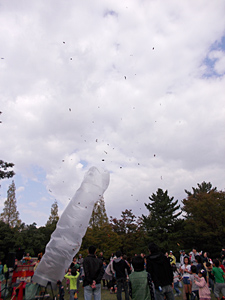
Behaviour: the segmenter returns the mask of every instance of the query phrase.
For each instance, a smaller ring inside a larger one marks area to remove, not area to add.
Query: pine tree
[[[56,224],[57,223],[59,219],[58,212],[58,204],[56,200],[55,200],[51,207],[51,213],[47,222],[46,225]]]
[[[17,211],[16,198],[16,194],[15,196],[16,189],[14,181],[12,181],[12,183],[9,187],[8,191],[7,192],[7,199],[4,203],[4,207],[3,212],[1,215],[1,219],[7,224],[11,227],[19,226],[21,224],[21,220],[19,218],[19,212]]]
[[[187,191],[185,188],[185,191],[188,196],[192,196],[196,197],[199,193],[209,193],[213,191],[217,191],[217,188],[215,187],[213,188],[211,183],[210,182],[206,183],[204,180],[201,184],[197,183],[198,188],[196,188],[192,187],[193,192]]]
[[[163,192],[163,190],[159,188],[155,194],[153,193],[149,198],[151,202],[148,204],[145,203],[146,208],[149,210],[149,215],[147,216],[142,215],[143,222],[143,226],[149,238],[149,241],[152,241],[158,244],[159,247],[168,251],[169,246],[172,244],[173,240],[176,240],[177,236],[176,237],[177,232],[174,232],[174,228],[176,228],[177,222],[181,222],[177,217],[183,212],[176,212],[180,209],[180,205],[177,206],[178,200],[174,201],[174,197],[169,197],[167,191]]]
[[[94,205],[93,211],[90,219],[89,226],[92,228],[100,227],[105,224],[109,224],[108,219],[106,211],[105,206],[104,198],[99,199],[101,200],[96,201],[96,202]]]

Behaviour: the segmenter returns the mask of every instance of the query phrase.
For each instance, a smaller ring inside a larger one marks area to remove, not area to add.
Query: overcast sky
[[[0,138],[0,159],[14,163],[17,205],[22,221],[28,224],[36,222],[38,226],[45,224],[50,214],[51,206],[56,198],[61,213],[81,184],[84,174],[91,166],[102,167],[111,172],[110,184],[104,196],[108,216],[120,217],[122,210],[131,209],[135,215],[148,214],[144,204],[149,202],[148,197],[160,187],[180,201],[186,196],[184,189],[190,190],[203,181],[210,182],[220,190],[225,190],[225,159],[225,4],[224,0],[211,1],[195,0],[138,0],[110,1],[40,0],[36,1],[20,0],[0,1],[0,112]],[[1,213],[11,179],[1,181],[0,211]]]

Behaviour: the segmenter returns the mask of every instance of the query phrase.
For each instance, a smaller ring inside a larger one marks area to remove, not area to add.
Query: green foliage
[[[189,232],[192,236],[192,245],[196,245],[200,249],[204,248],[212,254],[219,254],[221,247],[224,243],[225,237],[225,192],[219,191],[211,186],[210,189],[204,190],[205,191],[200,190],[196,193],[190,194],[187,198],[183,200],[183,211],[186,213],[185,218],[185,231],[188,232],[187,240],[186,241],[187,245],[190,245],[190,239]]]
[[[200,193],[208,193],[212,191],[216,191],[217,190],[216,186],[215,188],[213,188],[211,183],[206,183],[204,180],[201,184],[197,184],[198,188],[196,188],[192,187],[193,192],[192,193],[188,191],[185,188],[185,192],[186,192],[188,196],[194,196],[194,197]]]
[[[100,227],[106,224],[108,224],[108,219],[105,207],[105,203],[103,198],[99,199],[101,200],[96,201],[96,202],[94,205],[93,211],[89,222],[89,226],[92,228]]]
[[[5,162],[2,160],[0,160],[0,180],[6,178],[10,178],[14,176],[15,175],[14,171],[10,170],[7,169],[12,168],[13,168],[14,164],[13,163],[9,163]]]
[[[10,224],[7,224],[4,222],[0,220],[0,260],[4,259],[4,257],[6,257],[8,253],[14,249],[15,235],[15,230],[8,225]]]
[[[143,252],[143,247],[144,243],[143,236],[141,233],[141,228],[140,224],[136,221],[137,217],[133,214],[131,208],[130,210],[126,209],[121,215],[121,218],[119,219],[111,217],[110,220],[111,225],[114,232],[117,233],[120,239],[121,243],[120,250],[121,250],[123,254],[125,254],[130,257],[134,256],[135,253],[139,253]]]
[[[58,212],[58,204],[56,200],[55,200],[51,207],[51,213],[47,222],[46,225],[49,225],[54,223],[58,224],[57,223],[59,219]]]
[[[178,201],[177,199],[175,202],[173,197],[170,198],[167,191],[163,192],[163,190],[159,188],[155,194],[153,193],[149,198],[151,202],[147,204],[145,203],[146,208],[149,210],[149,215],[147,216],[142,215],[143,225],[144,229],[147,234],[147,240],[155,242],[159,247],[165,251],[172,247],[178,243],[177,240],[179,237],[179,233],[173,230],[178,227],[176,223],[180,222],[178,218],[182,212],[177,210],[179,210],[181,205],[177,205]]]
[[[7,199],[4,203],[3,213],[1,213],[1,219],[11,227],[19,226],[21,224],[21,220],[19,218],[19,213],[17,210],[16,200],[16,196],[15,193],[16,189],[14,181],[12,181],[12,183],[9,187],[8,191],[7,192]]]
[[[193,193],[186,191],[188,197],[183,200],[183,206],[182,210],[185,214],[185,218],[180,218],[181,212],[177,199],[175,202],[173,197],[169,197],[168,192],[159,189],[149,197],[149,203],[144,203],[149,212],[147,216],[143,215],[140,219],[134,215],[131,209],[127,209],[121,213],[121,218],[115,218],[111,217],[109,222],[106,212],[104,198],[95,203],[91,218],[79,252],[86,256],[88,247],[95,244],[98,253],[103,251],[105,259],[109,259],[112,253],[120,249],[125,254],[130,258],[135,254],[146,253],[147,249],[147,245],[151,240],[158,244],[162,251],[167,251],[171,249],[178,254],[178,250],[183,249],[189,251],[194,245],[199,250],[205,250],[210,252],[212,258],[218,256],[225,239],[225,192],[219,191],[209,183],[204,182],[197,185],[197,188],[192,188]],[[7,198],[0,222],[0,259],[4,258],[9,251],[14,252],[19,248],[24,250],[34,256],[44,251],[56,226],[58,219],[58,205],[56,201],[52,204],[50,217],[45,226],[37,228],[36,223],[28,225],[21,223],[18,217],[19,215],[16,208],[15,185],[12,181],[7,194]]]

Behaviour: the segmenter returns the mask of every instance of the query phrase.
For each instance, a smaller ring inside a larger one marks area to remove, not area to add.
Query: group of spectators
[[[181,293],[179,289],[180,285],[184,287],[184,299],[189,300],[207,300],[211,299],[211,289],[218,300],[220,299],[220,292],[225,298],[225,269],[223,263],[225,263],[225,249],[222,250],[221,257],[221,261],[217,259],[213,261],[209,258],[209,253],[198,253],[194,248],[188,255],[182,250],[180,253],[180,262],[176,262],[176,258],[171,251],[165,254],[161,253],[157,245],[153,243],[149,243],[149,255],[135,255],[129,264],[126,256],[122,256],[121,250],[112,255],[108,264],[107,264],[102,252],[96,257],[96,248],[90,245],[88,256],[83,259],[80,255],[78,260],[74,259],[65,277],[70,280],[70,300],[78,298],[77,289],[79,283],[83,283],[85,300],[91,300],[93,295],[94,300],[101,300],[101,280],[103,283],[103,289],[108,289],[110,293],[115,293],[118,300],[122,300],[122,292],[124,292],[125,300],[133,299],[134,300],[145,300],[149,299],[154,300],[174,300],[174,296],[179,296]],[[59,291],[64,287],[59,285]]]

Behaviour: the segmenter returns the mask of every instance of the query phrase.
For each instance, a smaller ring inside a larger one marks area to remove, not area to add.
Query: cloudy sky
[[[36,222],[39,226],[45,224],[50,214],[51,205],[56,199],[62,212],[80,185],[85,173],[91,166],[102,167],[110,171],[111,179],[105,198],[107,214],[117,217],[126,209],[132,209],[135,215],[147,214],[144,204],[149,202],[148,197],[159,189],[168,190],[169,195],[181,201],[185,196],[184,189],[190,190],[203,181],[210,182],[220,190],[225,190],[224,173],[225,129],[225,0],[209,1],[197,0],[140,0],[108,1],[42,0],[36,1],[20,0],[0,1],[0,112],[0,137],[0,159],[14,163],[17,205],[22,221],[28,224]],[[0,212],[6,197],[10,180],[1,180]]]

